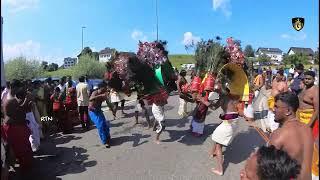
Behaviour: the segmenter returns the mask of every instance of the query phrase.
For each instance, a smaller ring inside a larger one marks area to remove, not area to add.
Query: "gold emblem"
[[[303,29],[304,25],[304,18],[300,17],[294,17],[296,18],[292,18],[292,24],[294,29],[298,31],[301,31],[299,30]]]

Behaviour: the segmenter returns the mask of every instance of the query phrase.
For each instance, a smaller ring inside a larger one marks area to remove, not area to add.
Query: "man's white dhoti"
[[[36,151],[39,150],[40,144],[40,127],[38,123],[36,122],[35,117],[33,113],[34,112],[30,112],[26,113],[26,119],[29,121],[28,126],[31,131],[31,136],[30,134],[29,140],[31,145],[32,151]]]
[[[273,120],[275,119],[275,114],[273,113],[274,112],[269,110],[268,113],[268,125],[270,128],[272,132],[278,128],[279,127],[279,123],[277,123]]]
[[[152,108],[152,112],[155,118],[155,120],[156,120],[160,123],[162,121],[164,121],[165,117],[164,112],[164,108],[163,106],[159,106],[153,103]]]
[[[237,119],[229,120],[223,120],[221,124],[215,129],[212,135],[212,140],[222,145],[227,146],[230,144],[234,136],[234,134],[236,130],[238,125],[237,124],[239,118],[235,118]]]
[[[179,102],[180,102],[178,111],[178,115],[183,116],[185,116],[187,113],[187,103],[184,99],[180,98],[179,97]]]

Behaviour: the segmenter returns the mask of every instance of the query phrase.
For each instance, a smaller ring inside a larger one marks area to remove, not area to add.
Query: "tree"
[[[80,56],[78,63],[76,66],[72,67],[73,71],[74,74],[72,75],[76,78],[77,78],[84,75],[88,75],[89,77],[96,78],[102,78],[103,75],[106,69],[105,68],[104,64],[101,63],[95,60],[91,55],[87,54],[86,55]]]
[[[98,52],[94,52],[89,48],[91,47],[85,47],[78,56],[78,58],[79,60],[81,56],[89,55],[91,57],[97,61],[99,60],[99,54]]]
[[[315,50],[314,59],[314,64],[319,64],[319,46],[316,52]]]
[[[28,60],[24,57],[17,57],[19,58],[15,58],[5,63],[5,67],[6,71],[5,70],[7,80],[12,81],[10,80],[17,79],[23,80],[30,79],[31,79],[39,76],[42,72],[42,70],[43,70],[39,61],[33,60]]]
[[[58,64],[54,63],[51,63],[46,70],[50,72],[52,71],[56,71],[58,68]]]
[[[257,60],[260,64],[264,64],[271,61],[271,58],[265,54],[261,54],[257,59]]]
[[[308,56],[304,54],[300,53],[301,54],[296,54],[285,56],[283,60],[284,64],[289,65],[295,65],[300,63],[302,64],[306,64],[310,63],[308,61]]]
[[[254,51],[251,45],[247,45],[245,48],[244,53],[246,57],[254,57]]]
[[[41,64],[42,69],[45,70],[48,68],[48,62],[46,61],[42,61]]]

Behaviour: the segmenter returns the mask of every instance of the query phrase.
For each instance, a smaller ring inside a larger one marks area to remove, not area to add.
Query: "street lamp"
[[[82,51],[83,49],[83,32],[84,28],[87,28],[84,26],[82,26]]]
[[[158,40],[158,0],[156,0],[156,28],[157,38],[157,42]]]

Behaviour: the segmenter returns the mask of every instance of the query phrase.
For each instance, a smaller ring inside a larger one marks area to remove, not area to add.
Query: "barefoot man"
[[[101,109],[101,106],[102,102],[107,100],[108,98],[107,85],[104,81],[98,85],[98,90],[94,91],[91,95],[89,99],[89,105],[88,110],[89,108],[89,114],[90,118],[94,123],[98,130],[98,133],[100,137],[102,143],[108,148],[110,148],[110,141],[111,139],[110,134],[110,130],[109,121],[107,121]],[[107,103],[110,109],[113,110],[112,106],[111,108],[111,103]]]
[[[212,135],[212,140],[215,142],[210,153],[211,156],[216,156],[217,164],[217,168],[211,168],[212,172],[218,175],[222,176],[223,174],[223,163],[222,148],[223,146],[227,147],[230,143],[233,138],[237,125],[237,122],[239,115],[237,107],[238,101],[238,97],[231,96],[228,92],[226,93],[221,95],[217,103],[213,105],[216,108],[221,107],[223,111],[223,114],[220,114],[220,118],[222,122],[215,130]]]
[[[268,104],[269,108],[268,115],[267,131],[271,132],[278,128],[279,124],[274,121],[274,115],[273,110],[275,103],[275,96],[282,92],[286,92],[288,91],[288,87],[284,77],[284,72],[282,69],[278,70],[278,71],[276,76],[272,82],[272,86],[271,95],[268,100]]]
[[[308,71],[304,73],[304,77],[303,84],[304,82],[304,87],[302,91],[299,95],[299,108],[297,112],[297,116],[300,121],[301,122],[306,124],[311,128],[313,129],[313,134],[314,136],[318,135],[318,128],[319,100],[319,89],[315,84],[314,86],[315,77],[315,73],[312,71]]]
[[[275,98],[276,102],[274,107],[275,121],[280,124],[279,128],[274,131],[271,135],[270,140],[268,144],[273,145],[278,149],[283,150],[288,153],[290,157],[298,161],[299,164],[301,164],[301,170],[298,179],[303,180],[311,180],[311,169],[313,150],[313,145],[314,141],[312,135],[311,129],[306,125],[300,122],[296,117],[296,112],[299,106],[299,98],[293,93],[291,92],[279,93]]]

